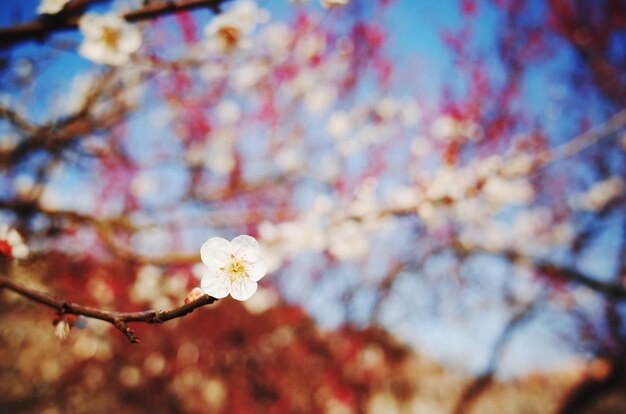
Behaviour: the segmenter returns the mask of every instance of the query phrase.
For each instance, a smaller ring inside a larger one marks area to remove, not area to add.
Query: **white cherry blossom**
[[[327,132],[334,138],[339,140],[347,137],[350,133],[352,129],[352,120],[350,116],[347,112],[343,111],[337,111],[332,113],[328,120],[326,127]]]
[[[228,54],[233,53],[238,50],[244,50],[250,47],[251,40],[245,26],[236,17],[229,14],[219,15],[212,19],[205,29],[205,34],[207,38],[207,48],[210,53],[217,54]]]
[[[59,13],[70,0],[41,0],[41,1],[36,11],[39,14],[55,14]]]
[[[610,202],[623,194],[626,187],[626,183],[619,177],[612,177],[598,182],[597,182],[586,192],[573,197],[572,203],[574,207],[583,210],[592,211],[596,212],[601,210]]]
[[[337,100],[338,92],[335,87],[328,85],[319,85],[319,86],[309,91],[304,98],[304,104],[309,113],[314,115],[323,113]]]
[[[376,104],[374,110],[377,115],[383,120],[389,120],[395,117],[399,112],[401,108],[397,100],[393,98],[389,97],[384,97]]]
[[[121,17],[111,13],[102,15],[92,14],[86,14],[79,20],[79,27],[85,38],[79,48],[79,53],[86,58],[98,63],[119,66],[128,62],[131,54],[138,50],[142,42],[141,34],[137,27],[128,23]]]
[[[519,204],[525,204],[531,202],[534,197],[534,190],[531,184],[525,178],[511,179],[507,179],[497,176],[493,176],[488,179],[484,185],[483,192],[489,202],[493,203],[496,205]]]
[[[241,235],[236,237],[231,241],[218,237],[209,238],[201,247],[201,258],[206,267],[201,282],[201,288],[207,294],[217,298],[224,298],[230,294],[233,298],[241,301],[249,299],[257,290],[257,283],[267,272],[267,266],[266,261],[261,252],[260,246],[253,237],[246,235]]]
[[[311,59],[324,53],[326,49],[326,39],[322,34],[315,32],[310,32],[302,36],[297,42],[293,51],[295,60],[302,63],[307,62]]]
[[[388,206],[393,209],[405,209],[416,208],[420,200],[420,196],[416,188],[409,186],[399,186],[392,189],[389,193],[387,197]]]
[[[212,133],[208,143],[203,153],[204,159],[204,164],[208,169],[217,174],[223,176],[230,174],[236,166],[235,149],[235,136],[233,130],[224,128],[217,130]]]
[[[400,110],[400,116],[403,123],[405,127],[410,127],[414,126],[418,123],[421,118],[422,114],[420,107],[414,102],[410,101],[406,101],[401,104]]]
[[[215,110],[216,117],[218,121],[221,125],[233,125],[237,123],[241,118],[242,112],[239,105],[233,100],[227,100],[220,101]]]
[[[369,241],[366,234],[360,225],[356,221],[351,220],[342,222],[330,229],[329,234],[328,250],[338,259],[344,261],[357,261],[364,260],[368,255],[370,248]]]
[[[227,13],[234,16],[243,23],[247,30],[251,31],[255,29],[257,25],[267,23],[271,18],[269,11],[258,7],[257,2],[253,0],[239,0],[234,2]]]
[[[292,42],[292,36],[290,28],[286,24],[280,23],[276,23],[268,26],[264,29],[260,36],[261,41],[264,46],[271,57],[275,59],[279,59],[288,56]]]
[[[269,13],[265,10],[258,8],[256,2],[249,0],[235,2],[232,7],[223,13],[213,18],[205,28],[204,31],[207,38],[207,47],[210,53],[217,54],[229,54],[241,50],[248,49],[252,43],[251,34],[259,23],[266,23],[269,19]]]
[[[4,256],[10,260],[13,259],[24,259],[29,254],[29,250],[17,230],[10,228],[5,222],[0,225],[0,256]]]
[[[453,118],[449,116],[441,116],[434,121],[431,127],[431,134],[437,139],[443,141],[453,141],[458,135],[458,122]]]

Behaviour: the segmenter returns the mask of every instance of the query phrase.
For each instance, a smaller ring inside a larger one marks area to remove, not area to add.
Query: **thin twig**
[[[97,308],[77,304],[61,299],[55,297],[47,293],[35,290],[4,276],[0,276],[0,289],[6,288],[15,292],[24,297],[33,301],[57,310],[61,314],[81,315],[85,317],[102,320],[111,323],[127,337],[131,343],[140,343],[139,339],[128,325],[131,322],[141,322],[153,324],[158,324],[187,315],[197,308],[214,303],[217,299],[208,295],[204,295],[196,300],[176,308],[164,311],[160,310],[151,310],[135,312],[121,312],[109,311]]]
[[[15,111],[7,107],[0,106],[0,119],[6,119],[10,123],[21,130],[28,133],[34,133],[38,131],[38,127],[30,122]]]
[[[611,136],[626,127],[626,109],[623,109],[605,121],[568,141],[568,142],[557,147],[546,150],[540,153],[536,156],[537,162],[537,168],[543,168],[558,162],[572,157],[601,140]]]
[[[500,255],[507,258],[512,262],[524,263],[530,265],[546,276],[554,280],[560,280],[564,282],[569,282],[584,286],[613,300],[626,301],[626,286],[618,282],[607,281],[603,281],[581,272],[574,268],[557,264],[547,260],[539,259],[515,250],[506,250],[496,251],[476,246],[467,247],[456,241],[452,246],[455,250],[465,255],[485,253],[484,254]]]
[[[453,414],[463,414],[469,411],[474,404],[493,382],[496,371],[499,365],[506,347],[511,337],[517,329],[523,324],[527,322],[535,309],[536,303],[530,302],[517,310],[513,315],[497,339],[492,349],[488,363],[484,371],[466,386],[461,395],[457,401],[453,410]]]

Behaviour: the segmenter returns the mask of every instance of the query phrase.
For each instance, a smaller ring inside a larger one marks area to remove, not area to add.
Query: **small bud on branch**
[[[128,323],[135,322],[154,323],[163,323],[170,320],[184,316],[192,312],[196,308],[214,303],[217,299],[208,295],[203,295],[193,301],[176,308],[164,311],[160,310],[151,310],[136,312],[121,312],[109,311],[101,309],[72,303],[55,297],[49,294],[32,289],[24,285],[6,277],[0,275],[0,289],[6,288],[33,301],[57,310],[60,314],[67,315],[81,315],[85,317],[102,320],[111,323],[127,337],[131,343],[136,343],[140,342],[138,337],[134,334],[134,330],[129,327]]]

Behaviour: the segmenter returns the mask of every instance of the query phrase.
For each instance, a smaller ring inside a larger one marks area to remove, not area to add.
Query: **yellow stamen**
[[[120,37],[120,34],[118,30],[105,26],[104,26],[102,30],[101,41],[110,49],[117,49]]]
[[[224,270],[229,274],[230,279],[231,283],[238,279],[246,276],[246,265],[245,261],[240,260],[232,256],[230,262]]]
[[[226,26],[219,29],[217,34],[224,43],[226,53],[235,50],[239,42],[240,35],[240,31],[238,28],[231,26]]]

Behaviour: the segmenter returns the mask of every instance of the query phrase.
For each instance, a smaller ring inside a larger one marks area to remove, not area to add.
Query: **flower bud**
[[[184,302],[186,304],[190,303],[198,299],[204,295],[204,293],[201,288],[196,287],[190,291],[187,295]]]

